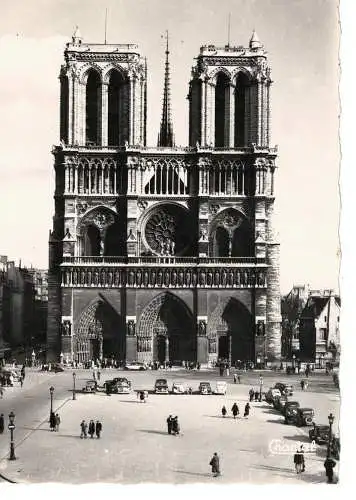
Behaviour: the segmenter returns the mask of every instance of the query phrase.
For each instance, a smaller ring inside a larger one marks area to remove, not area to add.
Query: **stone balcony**
[[[110,266],[140,266],[144,265],[151,266],[201,266],[238,267],[262,265],[266,264],[265,258],[255,257],[196,257],[156,256],[131,256],[127,257],[121,256],[64,256],[62,262],[62,266]]]

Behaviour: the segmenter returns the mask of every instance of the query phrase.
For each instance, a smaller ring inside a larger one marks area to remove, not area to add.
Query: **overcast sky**
[[[104,42],[105,5],[108,9],[107,39],[109,43],[138,43],[141,53],[148,58],[148,143],[155,146],[159,125],[164,65],[164,42],[161,37],[166,28],[170,32],[172,103],[176,144],[186,145],[188,134],[188,103],[186,99],[191,67],[201,45],[209,43],[223,45],[227,42],[227,18],[231,11],[231,43],[247,46],[254,27],[268,52],[274,83],[272,89],[272,145],[278,144],[279,152],[276,188],[276,224],[281,244],[281,291],[286,292],[293,284],[308,283],[313,287],[338,288],[338,222],[339,210],[338,187],[339,152],[338,133],[338,24],[336,0],[148,0],[30,0],[1,0],[0,42],[0,254],[45,268],[48,261],[48,231],[52,227],[54,175],[51,145],[59,143],[59,69],[62,62],[64,46],[78,24],[85,43]]]

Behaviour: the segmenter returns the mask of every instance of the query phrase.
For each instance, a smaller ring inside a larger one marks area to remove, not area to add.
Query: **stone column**
[[[236,95],[235,91],[236,89],[235,85],[231,82],[229,84],[229,140],[228,147],[232,148],[234,147],[235,125],[235,103]]]
[[[208,145],[214,147],[215,143],[215,84],[211,81],[210,80],[209,85],[210,90],[209,103],[210,107],[209,120],[207,127],[209,139],[208,140]]]
[[[73,72],[68,74],[68,144],[71,145],[73,144],[73,133],[74,105],[74,77]]]
[[[74,75],[73,82],[73,139],[73,144],[77,145],[80,144],[80,122],[81,118],[80,113],[80,103],[79,96],[80,94],[79,83],[77,75]]]
[[[260,79],[259,79],[257,83],[257,136],[256,138],[257,146],[261,146],[262,144],[262,120],[263,92],[263,84]]]
[[[103,146],[107,146],[108,144],[108,91],[109,85],[106,81],[102,83],[101,104],[101,121],[102,125],[101,130],[101,145]]]
[[[203,148],[206,144],[206,117],[207,85],[204,74],[201,77],[201,121],[200,119],[201,125],[201,139],[200,144]]]

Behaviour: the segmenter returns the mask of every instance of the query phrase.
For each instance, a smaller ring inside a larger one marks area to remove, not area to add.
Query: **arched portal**
[[[220,147],[229,146],[229,84],[230,80],[229,80],[228,76],[223,73],[219,73],[217,77],[216,83],[215,94],[215,146]]]
[[[75,359],[79,362],[87,362],[93,360],[107,358],[124,359],[125,355],[125,326],[121,318],[111,306],[102,300],[97,300],[83,311],[79,319],[75,329],[74,348]]]
[[[228,233],[226,229],[222,227],[217,227],[217,229],[215,235],[215,241],[216,251],[213,253],[219,257],[228,257],[229,255],[229,237]]]
[[[209,356],[210,360],[223,359],[231,360],[232,363],[239,361],[254,361],[254,337],[253,318],[251,314],[243,304],[234,298],[231,298],[226,301],[221,302],[213,311],[208,321]]]
[[[253,238],[253,234],[249,225],[247,221],[245,220],[240,227],[236,228],[233,233],[232,242],[232,246],[231,257],[243,257],[252,256],[254,253],[253,244],[254,246]]]
[[[99,229],[95,225],[89,224],[86,228],[84,236],[84,255],[89,256],[99,256],[101,247],[101,238]]]
[[[196,361],[196,338],[193,318],[191,313],[183,301],[169,293],[164,293],[154,298],[146,307],[143,311],[138,326],[138,355],[139,359],[147,361],[171,362],[192,361]]]
[[[101,104],[101,85],[100,78],[97,72],[93,70],[90,70],[88,76],[86,86],[86,144],[91,144],[98,145],[100,142],[100,137],[99,128]]]

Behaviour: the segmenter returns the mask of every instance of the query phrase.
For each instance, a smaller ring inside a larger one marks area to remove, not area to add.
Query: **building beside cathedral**
[[[196,59],[189,84],[189,147],[176,147],[170,113],[170,81],[169,52],[167,43],[162,117],[157,147],[147,147],[147,63],[134,44],[85,44],[77,31],[64,51],[65,62],[61,69],[60,144],[53,148],[56,178],[54,222],[49,242],[48,307],[47,359],[84,361],[108,357],[129,361],[197,361],[204,365],[222,358],[232,361],[251,361],[261,365],[279,360],[281,353],[281,331],[279,273],[279,247],[273,232],[274,179],[277,149],[270,147],[270,70],[264,48],[254,32],[248,46],[202,46]]]

